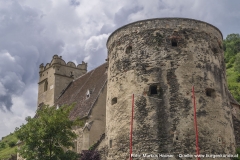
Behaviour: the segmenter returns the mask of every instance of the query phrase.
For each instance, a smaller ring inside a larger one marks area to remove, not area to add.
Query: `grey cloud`
[[[11,95],[7,94],[8,95],[4,95],[0,96],[0,110],[4,112],[9,111],[13,104],[12,101]]]
[[[128,23],[129,23],[129,18],[128,20],[129,15],[134,14],[144,9],[143,8],[143,7],[138,6],[134,6],[130,8],[128,7],[130,6],[125,6],[123,7],[122,7],[119,11],[115,13],[114,19],[114,23],[115,23],[117,27],[124,25]]]
[[[85,49],[86,56],[84,60],[90,64],[88,65],[90,70],[101,64],[103,64],[107,56],[106,41],[108,37],[108,35],[106,34],[100,34],[102,35],[94,36],[91,37],[87,40],[84,51]]]
[[[80,2],[76,0],[70,0],[70,5],[77,6],[81,5],[80,4]]]
[[[13,103],[12,98],[13,95],[18,96],[23,93],[23,92],[30,83],[35,82],[36,84],[38,77],[38,68],[39,64],[43,62],[47,62],[51,59],[52,55],[56,54],[61,53],[65,43],[61,40],[43,34],[45,27],[42,21],[41,16],[41,12],[37,10],[34,10],[27,6],[20,5],[18,1],[14,0],[10,2],[12,3],[6,2],[5,8],[1,8],[0,13],[1,17],[0,18],[0,66],[0,82],[4,87],[6,94],[0,96],[0,109],[10,111]]]
[[[117,30],[117,27],[111,24],[104,24],[101,29],[99,33],[101,34],[105,34],[112,33],[116,28]]]

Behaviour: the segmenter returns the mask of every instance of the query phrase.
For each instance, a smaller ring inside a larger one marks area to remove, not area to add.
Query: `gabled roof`
[[[60,106],[65,105],[63,104],[69,105],[76,102],[75,106],[70,114],[70,119],[83,118],[87,116],[90,112],[103,88],[106,84],[107,80],[107,63],[105,63],[91,71],[72,81],[67,87],[64,91],[55,102],[55,106],[59,105]],[[90,93],[89,97],[86,95]]]

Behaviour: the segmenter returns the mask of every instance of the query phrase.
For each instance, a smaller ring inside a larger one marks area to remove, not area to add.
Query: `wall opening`
[[[221,137],[218,137],[218,143],[222,143],[222,141]]]
[[[212,47],[212,50],[214,54],[218,53],[218,49],[214,47],[213,49]]]
[[[177,41],[174,39],[171,40],[172,46],[177,47]]]
[[[109,143],[109,147],[112,148],[112,140],[110,140]]]
[[[117,103],[117,97],[114,97],[111,102],[112,106],[113,105]]]
[[[128,46],[126,49],[126,52],[127,54],[132,53],[132,46]]]
[[[74,76],[72,70],[70,73],[70,77],[73,77]]]
[[[154,95],[158,94],[157,85],[151,85],[150,88],[150,95]]]
[[[44,84],[44,92],[47,91],[48,87],[48,81],[46,80]]]
[[[205,92],[206,94],[206,96],[211,97],[215,97],[215,90],[211,88],[206,88]]]

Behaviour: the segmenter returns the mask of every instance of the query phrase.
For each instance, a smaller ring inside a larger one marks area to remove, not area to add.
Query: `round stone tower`
[[[159,18],[139,21],[126,25],[118,29],[111,34],[107,42],[109,67],[108,68],[107,100],[106,127],[106,137],[108,149],[107,159],[125,159],[129,157],[130,139],[130,129],[132,94],[135,94],[135,99],[133,129],[133,154],[143,157],[143,154],[161,155],[173,155],[173,157],[163,159],[180,159],[179,154],[185,154],[196,155],[194,119],[194,112],[192,98],[192,86],[195,85],[195,92],[197,111],[197,123],[198,129],[200,154],[206,156],[206,154],[235,154],[235,145],[229,99],[227,93],[226,73],[225,68],[222,43],[223,39],[221,32],[214,26],[205,22],[192,19],[178,18]]]

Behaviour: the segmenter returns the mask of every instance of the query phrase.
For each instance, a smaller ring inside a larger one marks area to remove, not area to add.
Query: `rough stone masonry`
[[[221,32],[214,26],[205,22],[191,19],[179,18],[160,18],[135,22],[121,27],[111,34],[107,42],[109,67],[108,71],[106,122],[107,159],[121,160],[129,158],[129,142],[131,107],[131,95],[135,93],[135,106],[133,134],[133,153],[141,155],[145,153],[150,154],[173,154],[172,158],[158,158],[161,159],[188,159],[190,158],[179,157],[179,154],[196,154],[195,141],[195,135],[192,96],[191,90],[193,85],[195,86],[195,91],[197,110],[197,116],[200,154],[235,154],[235,138],[233,132],[233,126],[230,103],[227,93],[226,73],[225,68],[222,43],[223,39]]]

